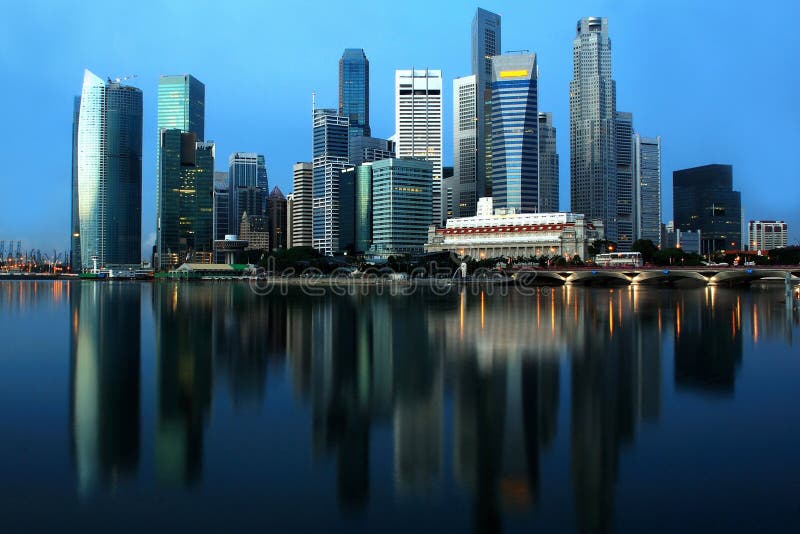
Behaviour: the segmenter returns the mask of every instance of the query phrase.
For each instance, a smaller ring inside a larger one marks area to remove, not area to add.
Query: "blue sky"
[[[800,16],[800,2],[715,0],[512,1],[456,1],[220,2],[115,2],[85,0],[81,2],[4,2],[0,28],[0,101],[5,102],[0,144],[5,163],[0,170],[0,240],[21,239],[25,249],[62,250],[68,247],[72,99],[80,91],[84,67],[103,77],[138,74],[131,83],[144,91],[143,204],[143,242],[152,244],[155,223],[156,89],[160,74],[191,73],[206,84],[206,138],[217,142],[217,170],[226,170],[228,154],[237,150],[265,153],[271,185],[290,193],[292,163],[309,159],[311,92],[316,90],[319,107],[337,106],[338,59],[345,47],[364,47],[371,65],[371,125],[374,136],[390,136],[394,129],[393,70],[412,67],[442,68],[445,79],[445,164],[452,162],[452,78],[470,73],[470,23],[477,5],[501,14],[503,50],[528,49],[538,54],[540,110],[553,112],[560,158],[561,210],[569,207],[569,161],[568,84],[572,74],[571,48],[577,19],[583,16],[608,16],[618,110],[634,112],[634,128],[644,136],[662,135],[664,219],[672,218],[671,171],[712,162],[733,164],[735,189],[741,190],[746,219],[777,218],[789,222],[791,243],[800,240],[800,192],[798,188],[797,141],[800,137],[798,34],[788,22]]]

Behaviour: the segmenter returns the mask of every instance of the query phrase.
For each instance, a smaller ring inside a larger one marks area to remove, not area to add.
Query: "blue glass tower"
[[[538,212],[538,127],[537,70],[535,54],[518,54],[492,57],[492,111],[491,115],[492,133],[492,186],[494,208],[512,209],[519,213],[529,213]]]
[[[325,255],[332,255],[340,250],[339,243],[339,188],[341,171],[348,166],[349,143],[348,138],[349,118],[338,115],[336,109],[315,109],[313,113],[313,175],[312,198],[312,246]]]
[[[339,115],[349,119],[349,138],[362,136],[371,137],[369,122],[369,62],[363,49],[349,48],[344,50],[344,52],[339,62]]]

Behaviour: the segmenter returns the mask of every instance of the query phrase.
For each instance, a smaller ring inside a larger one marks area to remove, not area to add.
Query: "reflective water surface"
[[[781,288],[753,287],[749,289],[556,288],[526,295],[455,290],[445,295],[392,296],[371,291],[356,296],[256,295],[243,283],[57,282],[0,282],[0,531],[272,531],[662,532],[799,532],[800,516],[800,316],[785,309]]]

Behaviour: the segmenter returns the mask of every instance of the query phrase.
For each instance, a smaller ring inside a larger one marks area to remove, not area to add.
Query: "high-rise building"
[[[312,239],[313,171],[313,163],[299,162],[293,166],[293,189],[294,201],[292,211],[292,247],[312,247]]]
[[[349,48],[344,50],[343,54],[339,61],[339,105],[338,114],[349,119],[348,136],[351,140],[355,137],[371,137],[369,122],[369,62],[363,49],[357,48]],[[350,151],[354,148],[351,143]],[[355,157],[350,160],[354,162]]]
[[[294,195],[295,194],[291,193],[286,196],[286,228],[285,232],[286,236],[286,248],[291,248],[294,246],[293,237],[294,219],[293,221],[294,211]]]
[[[766,251],[787,246],[788,228],[787,224],[783,221],[778,220],[760,221],[751,220],[748,224],[748,250],[755,251]]]
[[[81,263],[84,269],[115,264],[139,264],[141,259],[142,113],[142,92],[137,88],[110,81],[106,82],[86,69],[84,76],[78,123],[77,154],[77,166],[80,230]]]
[[[616,172],[616,203],[617,243],[619,251],[631,251],[632,244],[636,239],[637,232],[635,222],[636,201],[634,177],[634,162],[633,121],[631,113],[617,111],[615,115],[615,150]]]
[[[372,252],[385,257],[397,254],[410,254],[421,253],[427,238],[427,230],[430,224],[431,178],[433,171],[433,162],[423,160],[402,158],[382,160],[372,163],[373,214],[373,235]]]
[[[516,54],[495,56],[491,59],[492,69],[491,89],[492,93],[491,130],[492,134],[492,194],[494,206],[499,209],[513,210],[517,213],[533,213],[538,211],[539,202],[538,153],[538,106],[537,67],[535,54]]]
[[[338,197],[339,215],[339,222],[338,226],[339,234],[339,251],[346,253],[353,253],[355,250],[355,197],[356,175],[355,168],[349,167],[342,170],[339,181]]]
[[[373,215],[372,202],[372,161],[357,166],[348,168],[342,171],[340,186],[340,249],[359,253],[363,253],[369,250],[372,243],[372,219]]]
[[[616,193],[615,135],[614,131],[616,106],[615,82],[611,77],[611,46],[606,18],[590,17],[578,20],[576,36],[573,42],[573,78],[570,82],[570,179],[571,211],[585,214],[588,220],[601,220],[604,226],[606,239],[613,241],[618,239],[616,221],[617,206]]]
[[[637,239],[651,240],[655,245],[662,246],[661,237],[662,205],[661,176],[661,137],[649,138],[634,134],[634,154],[635,158],[634,175],[634,213],[634,223]]]
[[[158,110],[157,129],[176,129],[182,132],[191,132],[195,134],[199,142],[204,141],[205,85],[191,75],[186,74],[182,75],[164,75],[160,77],[158,85]]]
[[[501,54],[501,20],[500,15],[478,8],[473,19],[471,29],[471,60],[472,74],[476,76],[476,102],[477,128],[476,179],[477,197],[491,196],[491,126],[490,122],[491,110],[491,89],[490,85],[492,75],[491,58]]]
[[[268,216],[269,222],[270,244],[271,250],[283,249],[287,248],[287,201],[281,190],[276,186],[269,195],[268,200]]]
[[[228,172],[215,172],[215,177],[212,200],[213,202],[213,227],[212,231],[214,240],[224,240],[226,235],[232,234],[232,229],[229,223],[230,209],[228,186]],[[217,253],[215,250],[214,257],[215,263],[220,263],[224,257],[224,253]],[[224,180],[219,180],[218,175],[223,175]]]
[[[259,154],[246,152],[234,152],[229,158],[229,176],[228,180],[229,200],[229,220],[233,227],[233,233],[238,234],[237,227],[246,208],[239,203],[244,198],[250,199],[261,198],[262,206],[250,205],[246,207],[249,215],[266,217],[266,201],[268,194],[268,184],[267,173],[264,156]],[[261,191],[260,195],[255,191],[241,193],[242,189],[256,188]]]
[[[432,179],[431,196],[432,200],[431,219],[434,224],[441,225],[443,220],[442,191],[442,78],[441,70],[422,69],[396,70],[395,89],[396,152],[398,158],[415,158],[430,161],[432,165]]]
[[[78,178],[78,129],[80,110],[80,96],[74,97],[73,114],[72,143],[72,163],[71,186],[71,223],[70,242],[71,246],[70,255],[70,267],[72,272],[79,272],[81,268],[80,233],[79,191]]]
[[[539,213],[554,213],[559,211],[559,157],[556,142],[556,130],[553,124],[552,113],[546,112],[538,112],[538,118],[539,130],[538,134],[539,144],[539,151],[538,155],[539,167]]]
[[[215,148],[213,143],[198,142],[194,132],[183,132],[177,129],[160,129],[159,134],[159,168],[156,258],[156,269],[174,268],[186,261],[200,262],[208,261],[213,250],[213,181]]]
[[[478,107],[477,78],[475,74],[454,79],[453,84],[453,157],[454,179],[449,182],[453,184],[450,192],[452,199],[448,204],[448,208],[451,204],[453,209],[448,209],[447,217],[463,217],[475,215],[477,200],[477,148],[478,120],[477,111]]]
[[[331,255],[339,251],[339,180],[341,171],[349,165],[348,143],[349,119],[340,115],[333,109],[315,109],[313,113],[313,190],[312,213],[312,246],[322,254]]]
[[[712,164],[703,166],[673,171],[673,211],[676,230],[687,231],[701,230],[701,251],[704,255],[723,250],[738,250],[741,246],[741,193],[733,190],[732,169],[731,165]]]
[[[349,156],[350,164],[354,166],[369,162],[395,157],[395,144],[393,141],[379,138],[360,136],[356,136],[349,139]]]

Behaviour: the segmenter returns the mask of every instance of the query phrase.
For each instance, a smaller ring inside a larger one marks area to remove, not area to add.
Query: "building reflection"
[[[192,485],[201,481],[203,456],[204,428],[208,417],[212,395],[212,346],[211,339],[215,291],[199,291],[179,283],[160,283],[153,286],[153,305],[156,329],[157,411],[155,452],[156,476],[160,483],[171,485]]]
[[[71,363],[70,368],[70,407],[72,455],[77,475],[79,493],[88,494],[99,489],[113,489],[121,480],[134,477],[138,468],[140,453],[140,296],[138,287],[128,284],[109,283],[105,284],[80,283],[69,286]]]

